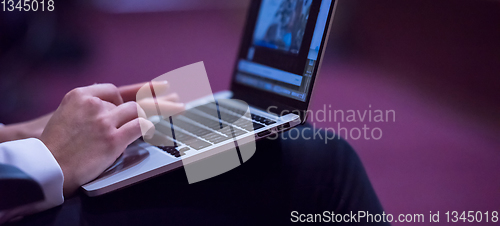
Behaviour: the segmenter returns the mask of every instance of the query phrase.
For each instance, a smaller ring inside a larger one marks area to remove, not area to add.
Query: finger
[[[118,128],[130,121],[135,120],[133,119],[138,118],[138,109],[143,109],[138,106],[136,102],[126,102],[126,103],[119,105],[109,112],[113,121],[113,125],[115,125],[117,129]]]
[[[136,103],[137,108],[138,116],[139,117],[147,119],[147,116],[145,112],[141,106]]]
[[[168,101],[161,100],[157,100],[158,106],[158,107],[160,110],[162,116],[166,117],[178,114],[179,113],[184,111],[185,110],[185,106],[184,103],[179,103]]]
[[[147,83],[147,82],[145,83],[138,83],[130,85],[122,86],[118,87],[118,90],[122,98],[125,102],[131,101],[135,101],[136,97],[136,94],[141,87]]]
[[[144,83],[140,83],[129,85],[118,87],[118,90],[121,96],[125,102],[132,101],[136,101],[136,95],[139,90],[145,85],[149,83],[150,82],[146,82]],[[157,81],[151,83],[154,88],[156,96],[157,95],[159,95],[168,89],[168,82],[164,81],[155,82]]]
[[[128,145],[143,135],[148,138],[152,136],[154,133],[154,124],[147,120],[143,118],[137,118],[133,120],[126,123],[118,129],[117,134],[119,141],[124,143]]]
[[[137,102],[140,107],[145,111],[146,115],[145,119],[146,118],[149,118],[160,114],[161,113],[157,111],[160,110],[156,107],[156,103],[154,99],[155,98],[145,98],[138,101]]]
[[[156,95],[157,97],[165,94],[168,89],[169,89],[170,85],[166,80],[162,80],[164,81],[152,81],[150,84],[152,87],[155,93],[155,97]]]
[[[106,101],[102,101],[104,109],[107,111],[111,111],[117,107],[116,105],[110,102]]]
[[[138,101],[139,105],[143,108],[147,115],[147,118],[157,115],[161,115],[164,117],[168,117],[176,114],[181,112],[185,110],[185,105],[182,103],[177,103],[169,101],[158,99],[156,101],[152,98],[148,98]],[[158,105],[155,104],[157,103]]]
[[[97,84],[81,88],[88,94],[99,98],[102,100],[110,102],[116,105],[119,105],[123,103],[123,100],[118,91],[117,87],[112,84],[106,83],[108,84]]]
[[[164,96],[160,96],[158,97],[157,95],[157,99],[160,100],[175,102],[178,102],[179,101],[179,97],[177,93],[172,93]]]

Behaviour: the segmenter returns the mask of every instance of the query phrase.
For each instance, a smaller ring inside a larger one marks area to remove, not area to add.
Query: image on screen
[[[253,40],[254,45],[272,49],[276,49],[296,54],[298,54],[302,41],[308,18],[312,0],[263,0],[261,5],[255,30]]]
[[[263,0],[259,5],[254,27],[249,30],[253,33],[246,51],[240,52],[235,79],[237,83],[241,84],[304,102],[307,100],[312,84],[315,69],[318,67],[318,59],[324,35],[328,27],[327,21],[333,1],[329,0],[316,1],[304,0],[289,1],[285,0]],[[282,19],[282,13],[287,9],[294,9],[291,17],[300,19]],[[277,35],[278,28],[283,28],[289,35]],[[287,28],[297,28],[297,31],[291,32]],[[287,26],[280,24],[283,20]],[[296,34],[293,38],[292,42],[292,34]]]

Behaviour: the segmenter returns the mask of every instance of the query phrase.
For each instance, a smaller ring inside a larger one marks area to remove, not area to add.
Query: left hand
[[[29,138],[40,138],[41,135],[45,127],[52,116],[53,113],[50,113],[35,119],[25,122],[18,123],[7,125],[3,127],[0,127],[0,143],[10,141]]]

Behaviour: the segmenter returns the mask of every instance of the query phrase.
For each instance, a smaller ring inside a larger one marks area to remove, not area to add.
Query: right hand
[[[99,84],[75,89],[66,94],[58,108],[50,119],[41,136],[41,140],[52,153],[62,169],[64,176],[63,192],[66,197],[70,196],[82,185],[96,178],[118,158],[128,145],[141,136],[141,128],[155,128],[151,122],[137,115],[142,110],[136,102],[123,103],[119,90],[113,84]]]

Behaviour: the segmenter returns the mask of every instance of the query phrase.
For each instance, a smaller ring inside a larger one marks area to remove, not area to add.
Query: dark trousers
[[[317,136],[313,141],[312,127],[297,139],[291,139],[289,132],[283,134],[280,139],[274,140],[265,139],[257,142],[256,154],[244,164],[228,172],[210,179],[189,185],[185,173],[182,169],[171,172],[122,190],[98,197],[90,198],[82,194],[67,200],[63,206],[24,219],[18,224],[83,225],[160,225],[211,224],[252,225],[259,224],[272,225],[311,220],[312,215],[315,222],[331,221],[333,214],[350,215],[342,219],[352,221],[351,215],[363,211],[370,214],[382,214],[382,208],[358,157],[348,143],[341,139],[328,140],[328,144]],[[366,218],[362,218],[358,225],[371,225]],[[297,129],[290,135],[297,138]],[[298,131],[302,131],[307,126],[300,126]],[[340,223],[352,226],[353,223]]]

